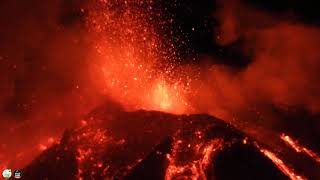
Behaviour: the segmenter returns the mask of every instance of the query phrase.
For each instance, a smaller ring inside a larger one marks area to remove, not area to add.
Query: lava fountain
[[[91,72],[94,79],[99,89],[105,94],[110,96],[130,110],[139,109],[156,110],[174,113],[186,113],[188,108],[187,100],[185,96],[189,89],[186,79],[181,79],[185,77],[173,77],[172,75],[177,63],[177,58],[173,56],[175,50],[172,44],[165,43],[166,39],[163,39],[156,30],[154,26],[155,21],[160,20],[160,17],[155,16],[154,7],[154,2],[150,1],[110,1],[106,2],[96,2],[93,7],[89,11],[87,19],[87,26],[94,36],[92,53],[89,58],[92,59]]]

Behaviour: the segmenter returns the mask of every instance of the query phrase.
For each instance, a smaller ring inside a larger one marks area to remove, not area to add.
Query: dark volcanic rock
[[[23,169],[25,179],[96,179],[176,179],[184,177],[194,177],[212,179],[286,179],[284,175],[269,159],[262,155],[255,145],[255,142],[236,129],[220,120],[207,115],[174,115],[157,112],[138,111],[134,112],[126,112],[119,109],[110,111],[107,106],[103,106],[91,113],[84,121],[82,126],[65,132],[60,142],[45,151],[31,163]]]

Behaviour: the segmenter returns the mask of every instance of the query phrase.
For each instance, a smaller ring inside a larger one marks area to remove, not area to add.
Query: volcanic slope
[[[79,127],[65,131],[60,141],[47,149],[22,170],[24,179],[127,179],[219,179],[295,179],[318,178],[316,174],[298,175],[293,165],[287,165],[285,161],[277,156],[277,152],[272,152],[270,148],[250,137],[221,120],[205,114],[191,115],[175,115],[152,111],[143,111],[127,112],[119,108],[113,108],[106,104],[97,108],[81,121]]]

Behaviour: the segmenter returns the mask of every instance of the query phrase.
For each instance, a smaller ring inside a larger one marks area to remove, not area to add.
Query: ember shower
[[[179,62],[179,58],[175,55],[175,49],[172,42],[158,34],[156,30],[169,23],[166,18],[161,16],[165,15],[154,7],[155,2],[131,1],[108,1],[94,3],[92,9],[88,9],[87,26],[94,36],[94,41],[93,52],[89,56],[91,62],[93,62],[92,73],[92,78],[97,80],[98,88],[106,94],[110,96],[128,108],[135,109],[159,110],[163,111],[181,113],[186,111],[188,104],[185,98],[190,80],[179,74],[172,76]]]
[[[2,93],[0,99],[1,110],[0,163],[1,168],[23,168],[27,179],[35,179],[57,174],[56,169],[62,161],[66,170],[62,174],[71,179],[134,179],[138,177],[154,177],[161,179],[229,179],[222,167],[232,170],[231,166],[223,166],[227,152],[234,154],[249,148],[251,153],[263,159],[262,171],[253,168],[251,173],[267,171],[272,178],[309,179],[319,178],[320,161],[318,140],[320,95],[318,71],[320,67],[318,47],[320,28],[293,5],[235,0],[197,3],[191,0],[183,2],[175,0],[170,1],[102,0],[67,1],[59,0],[48,2],[33,0],[36,2],[4,1],[1,6],[0,55]],[[40,167],[49,167],[41,173],[35,175]],[[152,176],[146,172],[157,169]],[[236,159],[231,164],[238,164]],[[14,17],[12,21],[6,17]]]

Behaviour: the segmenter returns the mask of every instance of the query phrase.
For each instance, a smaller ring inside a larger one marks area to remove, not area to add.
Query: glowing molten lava
[[[223,141],[218,139],[212,141],[207,144],[200,143],[195,145],[192,145],[188,143],[184,143],[183,141],[179,140],[176,141],[173,147],[173,151],[172,155],[167,155],[167,159],[169,160],[169,165],[167,169],[165,178],[166,180],[179,179],[190,179],[195,180],[202,179],[206,179],[206,172],[208,167],[211,162],[215,152],[223,147]],[[178,153],[183,153],[188,152],[193,154],[190,160],[181,159],[181,154]]]
[[[171,107],[173,102],[171,98],[170,100],[170,94],[169,96],[168,88],[163,84],[160,83],[156,85],[154,92],[153,97],[155,104],[159,105],[159,107],[163,110],[167,110]]]
[[[280,137],[283,141],[297,152],[299,153],[303,153],[310,157],[319,163],[320,163],[320,156],[316,154],[316,153],[309,149],[305,147],[304,147],[297,142],[298,141],[293,140],[290,136],[283,134],[281,134]]]
[[[153,107],[152,109],[156,110],[160,110],[166,112],[178,113],[182,113],[186,111],[187,103],[188,102],[185,102],[178,89],[178,85],[176,84],[172,87],[168,85],[165,81],[158,81],[160,82],[156,83],[152,90],[152,92],[151,103]]]
[[[289,168],[286,164],[273,153],[271,151],[264,149],[260,149],[260,151],[274,163],[278,168],[292,180],[306,180],[306,178],[302,176],[296,174],[293,169]]]

